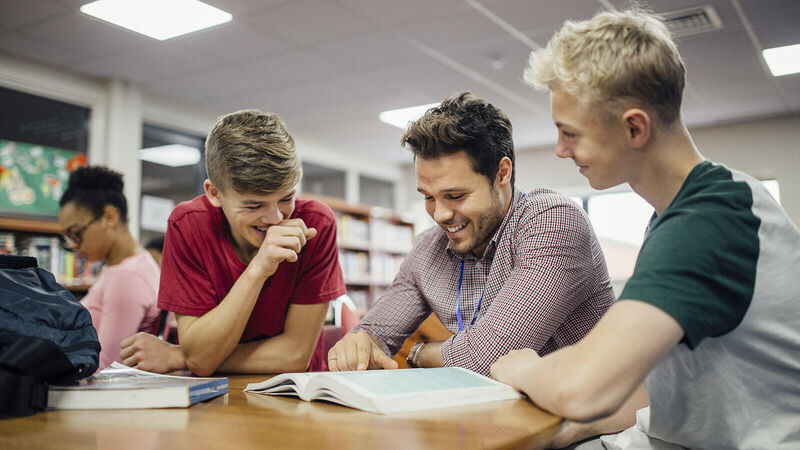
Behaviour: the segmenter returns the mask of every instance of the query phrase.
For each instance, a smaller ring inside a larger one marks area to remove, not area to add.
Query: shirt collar
[[[452,250],[450,242],[448,238],[446,249],[447,253],[451,256],[459,260],[491,260],[495,253],[499,240],[502,236],[505,229],[506,229],[511,217],[515,214],[518,205],[524,197],[524,193],[515,187],[512,192],[512,198],[509,207],[498,228],[490,240],[485,250],[483,255],[479,258],[472,254],[472,252],[464,253],[459,253]]]

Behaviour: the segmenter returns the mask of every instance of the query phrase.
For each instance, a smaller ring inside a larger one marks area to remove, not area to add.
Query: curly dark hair
[[[61,207],[71,202],[92,212],[95,217],[101,216],[106,206],[110,205],[116,208],[122,221],[127,224],[127,202],[123,193],[124,184],[122,174],[103,166],[79,167],[70,174],[67,188],[61,198],[59,203]]]
[[[453,97],[447,98],[438,106],[430,109],[419,119],[411,123],[402,138],[402,146],[408,145],[415,156],[424,159],[431,159],[465,150],[471,161],[474,171],[488,177],[490,184],[494,182],[501,159],[508,156],[512,163],[512,187],[515,179],[514,148],[511,123],[506,114],[501,110],[485,100],[477,97],[468,91]]]

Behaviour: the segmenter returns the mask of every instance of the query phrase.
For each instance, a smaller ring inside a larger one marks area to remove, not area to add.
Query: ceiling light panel
[[[140,150],[139,157],[142,160],[172,167],[180,167],[190,165],[194,165],[200,162],[201,158],[199,149],[179,144],[168,145],[148,148]]]
[[[762,54],[773,76],[780,76],[800,73],[800,44],[786,46],[767,49],[763,50]]]
[[[80,8],[81,12],[105,21],[161,41],[228,22],[232,20],[232,14],[196,0],[98,0],[84,5]]]
[[[405,130],[410,122],[419,118],[429,109],[436,106],[439,106],[439,103],[431,103],[433,104],[428,104],[404,108],[392,110],[384,111],[379,114],[379,119],[385,123]]]

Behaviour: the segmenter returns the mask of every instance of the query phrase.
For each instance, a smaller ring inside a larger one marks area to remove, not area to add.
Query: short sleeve
[[[176,313],[194,316],[201,316],[216,306],[218,302],[210,277],[201,263],[201,258],[197,251],[197,245],[191,245],[187,237],[188,231],[181,229],[177,222],[169,221],[165,240],[162,261],[158,305],[160,309],[172,311]]]
[[[339,262],[338,253],[336,223],[331,211],[330,215],[318,213],[322,220],[315,221],[314,226],[317,230],[317,235],[307,243],[301,252],[302,257],[296,280],[296,284],[291,296],[291,304],[311,304],[327,302],[346,293],[343,277]]]
[[[633,275],[626,285],[620,298],[646,302],[658,307],[674,318],[684,330],[684,341],[692,350],[706,337],[721,336],[735,329],[742,320],[749,306],[754,290],[756,267],[759,252],[758,229],[760,221],[747,209],[722,208],[711,204],[690,204],[669,212],[654,222],[639,254]]]

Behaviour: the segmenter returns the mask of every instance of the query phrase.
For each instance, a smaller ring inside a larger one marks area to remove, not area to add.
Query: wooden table
[[[119,450],[206,448],[234,449],[245,448],[284,448],[288,449],[343,448],[413,449],[418,448],[539,448],[553,438],[561,429],[563,420],[542,411],[525,399],[391,416],[372,414],[322,402],[311,402],[242,392],[247,383],[261,381],[270,377],[265,375],[247,376],[229,376],[229,394],[188,408],[139,410],[50,411],[23,418],[0,419],[0,449],[73,449],[96,448]]]

